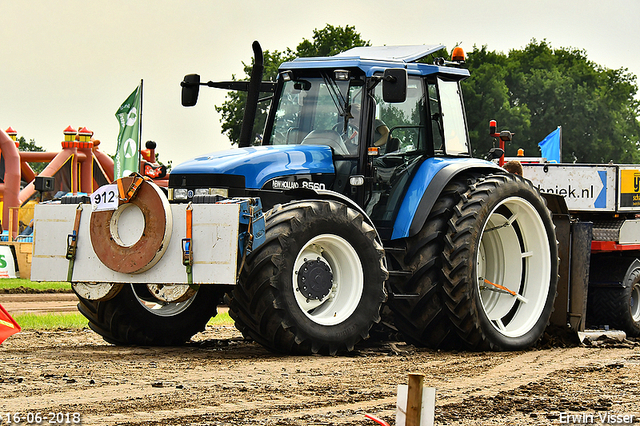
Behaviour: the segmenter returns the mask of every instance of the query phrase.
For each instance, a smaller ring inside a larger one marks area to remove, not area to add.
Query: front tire
[[[144,284],[125,284],[116,296],[109,300],[96,302],[84,299],[78,295],[79,300],[78,309],[89,321],[90,328],[103,337],[107,342],[118,345],[161,346],[174,346],[183,344],[197,333],[203,330],[211,317],[215,316],[220,298],[220,291],[213,286],[201,285],[196,293],[186,301],[173,303],[161,303],[153,298]]]
[[[266,242],[248,257],[238,283],[229,297],[230,314],[236,323],[236,327],[246,336],[275,351],[302,354],[318,353],[329,354],[352,350],[355,344],[368,337],[369,330],[380,318],[380,307],[385,298],[384,283],[388,275],[383,263],[384,252],[373,227],[366,222],[362,214],[338,202],[313,200],[294,202],[274,207],[266,216]]]
[[[530,182],[518,176],[505,174],[482,177],[473,180],[454,210],[445,241],[443,270],[444,274],[443,289],[450,318],[463,348],[475,350],[520,350],[531,346],[541,337],[549,321],[556,293],[558,273],[558,258],[554,227],[551,216],[542,199]]]

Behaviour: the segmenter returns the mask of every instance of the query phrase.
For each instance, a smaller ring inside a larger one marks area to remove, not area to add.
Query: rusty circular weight
[[[81,297],[88,300],[97,301],[106,301],[111,299],[116,296],[123,287],[123,283],[98,283],[74,282],[72,285],[73,290]]]
[[[188,300],[196,294],[198,287],[193,285],[183,284],[168,285],[147,283],[147,288],[152,295],[157,299],[163,302],[168,303],[184,302],[184,301]]]
[[[114,210],[92,212],[90,222],[90,236],[93,249],[97,256],[104,265],[117,272],[133,274],[144,272],[156,264],[167,249],[171,237],[172,223],[172,218],[170,206],[161,189],[153,183],[145,180],[140,186],[133,198],[127,203],[120,202],[118,209]],[[118,229],[123,211],[135,205],[140,211],[144,219],[144,226],[141,237],[132,244],[128,245],[123,242],[118,233]],[[129,176],[121,178],[124,189],[129,188],[134,178]]]

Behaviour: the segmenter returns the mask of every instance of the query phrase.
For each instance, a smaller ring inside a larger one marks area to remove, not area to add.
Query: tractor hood
[[[275,145],[239,148],[216,152],[189,160],[173,168],[170,176],[191,175],[225,175],[244,176],[246,189],[261,189],[269,179],[286,176],[306,174],[334,174],[334,168],[331,147],[318,145]]]

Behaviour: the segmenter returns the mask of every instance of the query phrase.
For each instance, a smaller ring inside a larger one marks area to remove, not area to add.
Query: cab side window
[[[445,143],[445,152],[449,155],[470,155],[470,146],[466,129],[466,124],[464,110],[459,82],[455,81],[449,81],[438,78],[443,132]]]
[[[376,106],[376,129],[383,124],[389,129],[386,145],[381,151],[385,153],[395,152],[406,153],[425,149],[426,140],[426,127],[424,122],[425,112],[425,93],[423,80],[416,76],[409,76],[406,102],[400,103],[384,103],[382,95],[382,86],[378,85],[375,92]]]

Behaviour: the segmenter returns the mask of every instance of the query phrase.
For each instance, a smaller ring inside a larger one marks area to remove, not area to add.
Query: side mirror
[[[383,98],[386,103],[400,103],[405,101],[407,96],[407,84],[408,78],[406,69],[398,68],[393,68],[391,69],[386,69],[384,73],[383,82]]]
[[[198,97],[199,92],[200,80],[200,76],[197,74],[189,74],[191,75],[186,75],[181,83],[182,91],[181,98],[183,106],[188,107],[196,105]]]
[[[497,159],[501,158],[504,154],[504,150],[500,148],[494,147],[495,148],[491,148],[485,158],[488,160]]]

